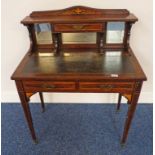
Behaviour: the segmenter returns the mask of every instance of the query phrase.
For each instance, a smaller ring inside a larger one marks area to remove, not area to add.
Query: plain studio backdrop
[[[66,8],[71,6],[80,5],[97,8],[106,9],[116,9],[114,8],[123,9],[127,9],[138,17],[139,21],[133,25],[131,33],[130,44],[148,79],[143,85],[142,90],[139,101],[141,103],[152,103],[153,98],[152,94],[153,88],[153,77],[152,73],[153,69],[153,31],[153,0],[138,0],[134,1],[128,0],[104,0],[100,1],[94,0],[47,0],[28,0],[24,1],[18,0],[2,0],[2,75],[2,102],[19,102],[19,98],[16,89],[14,81],[10,80],[10,77],[17,66],[25,54],[28,50],[29,46],[29,38],[27,29],[20,22],[25,16],[29,15],[32,11],[47,10],[61,9]],[[117,94],[100,94],[64,93],[45,93],[45,102],[82,103],[113,103],[117,102]],[[35,102],[39,101],[38,95],[34,95],[31,101]],[[125,102],[125,100],[122,101]]]

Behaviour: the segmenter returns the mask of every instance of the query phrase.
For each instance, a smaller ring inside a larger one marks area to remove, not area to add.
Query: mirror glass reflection
[[[52,26],[48,23],[43,23],[39,24],[35,24],[35,29],[36,39],[38,44],[51,44],[52,42],[51,27]]]
[[[84,44],[89,43],[87,44],[92,43],[96,43],[96,33],[62,33],[62,39],[63,43],[74,44],[79,44],[77,43],[81,44]]]
[[[108,22],[107,25],[107,30],[106,43],[123,43],[124,34],[125,24],[124,22]]]

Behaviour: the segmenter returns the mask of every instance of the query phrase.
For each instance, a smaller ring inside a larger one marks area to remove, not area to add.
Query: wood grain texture
[[[31,17],[35,17],[48,16],[53,16],[57,15],[58,16],[65,15],[69,16],[70,15],[108,15],[121,16],[125,16],[129,15],[129,11],[125,9],[100,9],[94,8],[83,6],[72,6],[74,7],[70,7],[65,9],[59,10],[43,11],[35,11],[30,14]]]
[[[84,22],[94,22],[113,21],[125,21],[134,22],[138,20],[134,15],[127,10],[125,9],[98,9],[80,6],[75,6],[73,7],[60,10],[42,11],[36,11],[32,12],[29,16],[26,17],[20,22],[24,24],[41,23],[48,23],[46,22],[55,23],[61,23]]]
[[[105,29],[102,28],[104,28],[103,24],[99,23],[95,23],[97,24],[55,24],[53,30],[55,32],[101,32]]]

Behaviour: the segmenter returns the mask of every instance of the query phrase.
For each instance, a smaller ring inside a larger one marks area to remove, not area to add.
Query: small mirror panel
[[[123,43],[124,33],[125,26],[125,22],[108,22],[107,25],[107,30],[106,39],[106,43]]]
[[[85,44],[89,43],[87,44],[91,43],[90,44],[92,43],[96,43],[96,33],[62,33],[62,40],[64,44]]]
[[[52,44],[52,38],[51,29],[51,25],[48,23],[43,23],[39,24],[35,24],[35,32],[36,36],[37,44]]]

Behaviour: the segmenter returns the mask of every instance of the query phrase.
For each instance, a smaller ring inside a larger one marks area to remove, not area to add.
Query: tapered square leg
[[[142,82],[136,82],[135,85],[134,91],[132,95],[131,100],[129,105],[126,119],[122,138],[121,141],[121,143],[124,144],[126,142],[130,126],[131,126],[131,124],[136,108],[140,93],[141,88],[142,86]]]
[[[119,93],[117,106],[117,111],[121,110],[120,109],[121,100],[122,96],[121,93]]]
[[[27,120],[28,126],[30,130],[31,135],[34,142],[35,144],[37,141],[37,139],[35,134],[35,130],[34,130],[32,118],[29,106],[28,102],[26,101],[25,94],[22,92],[18,92],[20,97],[21,102],[21,106],[22,105],[26,120]]]
[[[130,101],[127,101],[127,104],[130,105]]]
[[[16,82],[16,87],[17,85],[18,92],[21,102],[22,107],[25,115],[26,120],[28,124],[29,129],[33,140],[35,144],[38,142],[36,137],[35,130],[34,130],[32,118],[29,106],[28,100],[25,93],[22,89],[22,85],[21,82]]]
[[[41,100],[41,104],[42,112],[46,111],[45,110],[45,106],[44,102],[43,93],[41,92],[39,92],[40,100]]]

